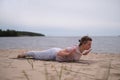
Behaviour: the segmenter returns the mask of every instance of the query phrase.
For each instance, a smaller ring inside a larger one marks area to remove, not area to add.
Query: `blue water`
[[[54,47],[67,48],[65,47],[72,46],[80,43],[77,41],[82,37],[0,37],[0,49],[46,49]],[[99,53],[120,53],[120,37],[116,37],[118,36],[114,37],[92,37],[93,40],[92,45],[92,52]]]

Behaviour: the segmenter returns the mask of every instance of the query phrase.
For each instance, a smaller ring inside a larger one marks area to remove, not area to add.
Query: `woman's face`
[[[83,44],[85,50],[87,50],[91,48],[92,41],[87,41],[87,43]]]

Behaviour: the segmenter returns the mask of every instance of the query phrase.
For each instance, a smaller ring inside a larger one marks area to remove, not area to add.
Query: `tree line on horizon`
[[[12,37],[23,36],[46,36],[44,34],[31,32],[23,31],[9,30],[11,29],[4,30],[0,29],[0,37],[10,37],[14,36]]]

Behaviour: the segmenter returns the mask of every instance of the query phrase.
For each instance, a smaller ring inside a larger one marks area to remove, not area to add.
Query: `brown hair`
[[[81,44],[86,44],[88,40],[89,41],[93,41],[91,40],[93,39],[88,36],[84,36],[78,41],[80,42],[79,46],[83,45]]]

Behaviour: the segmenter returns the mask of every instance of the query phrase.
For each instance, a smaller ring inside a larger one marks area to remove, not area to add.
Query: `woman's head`
[[[81,47],[81,46],[85,49],[83,50],[87,50],[91,48],[92,40],[93,39],[88,36],[84,36],[78,41],[80,42],[79,47]]]

